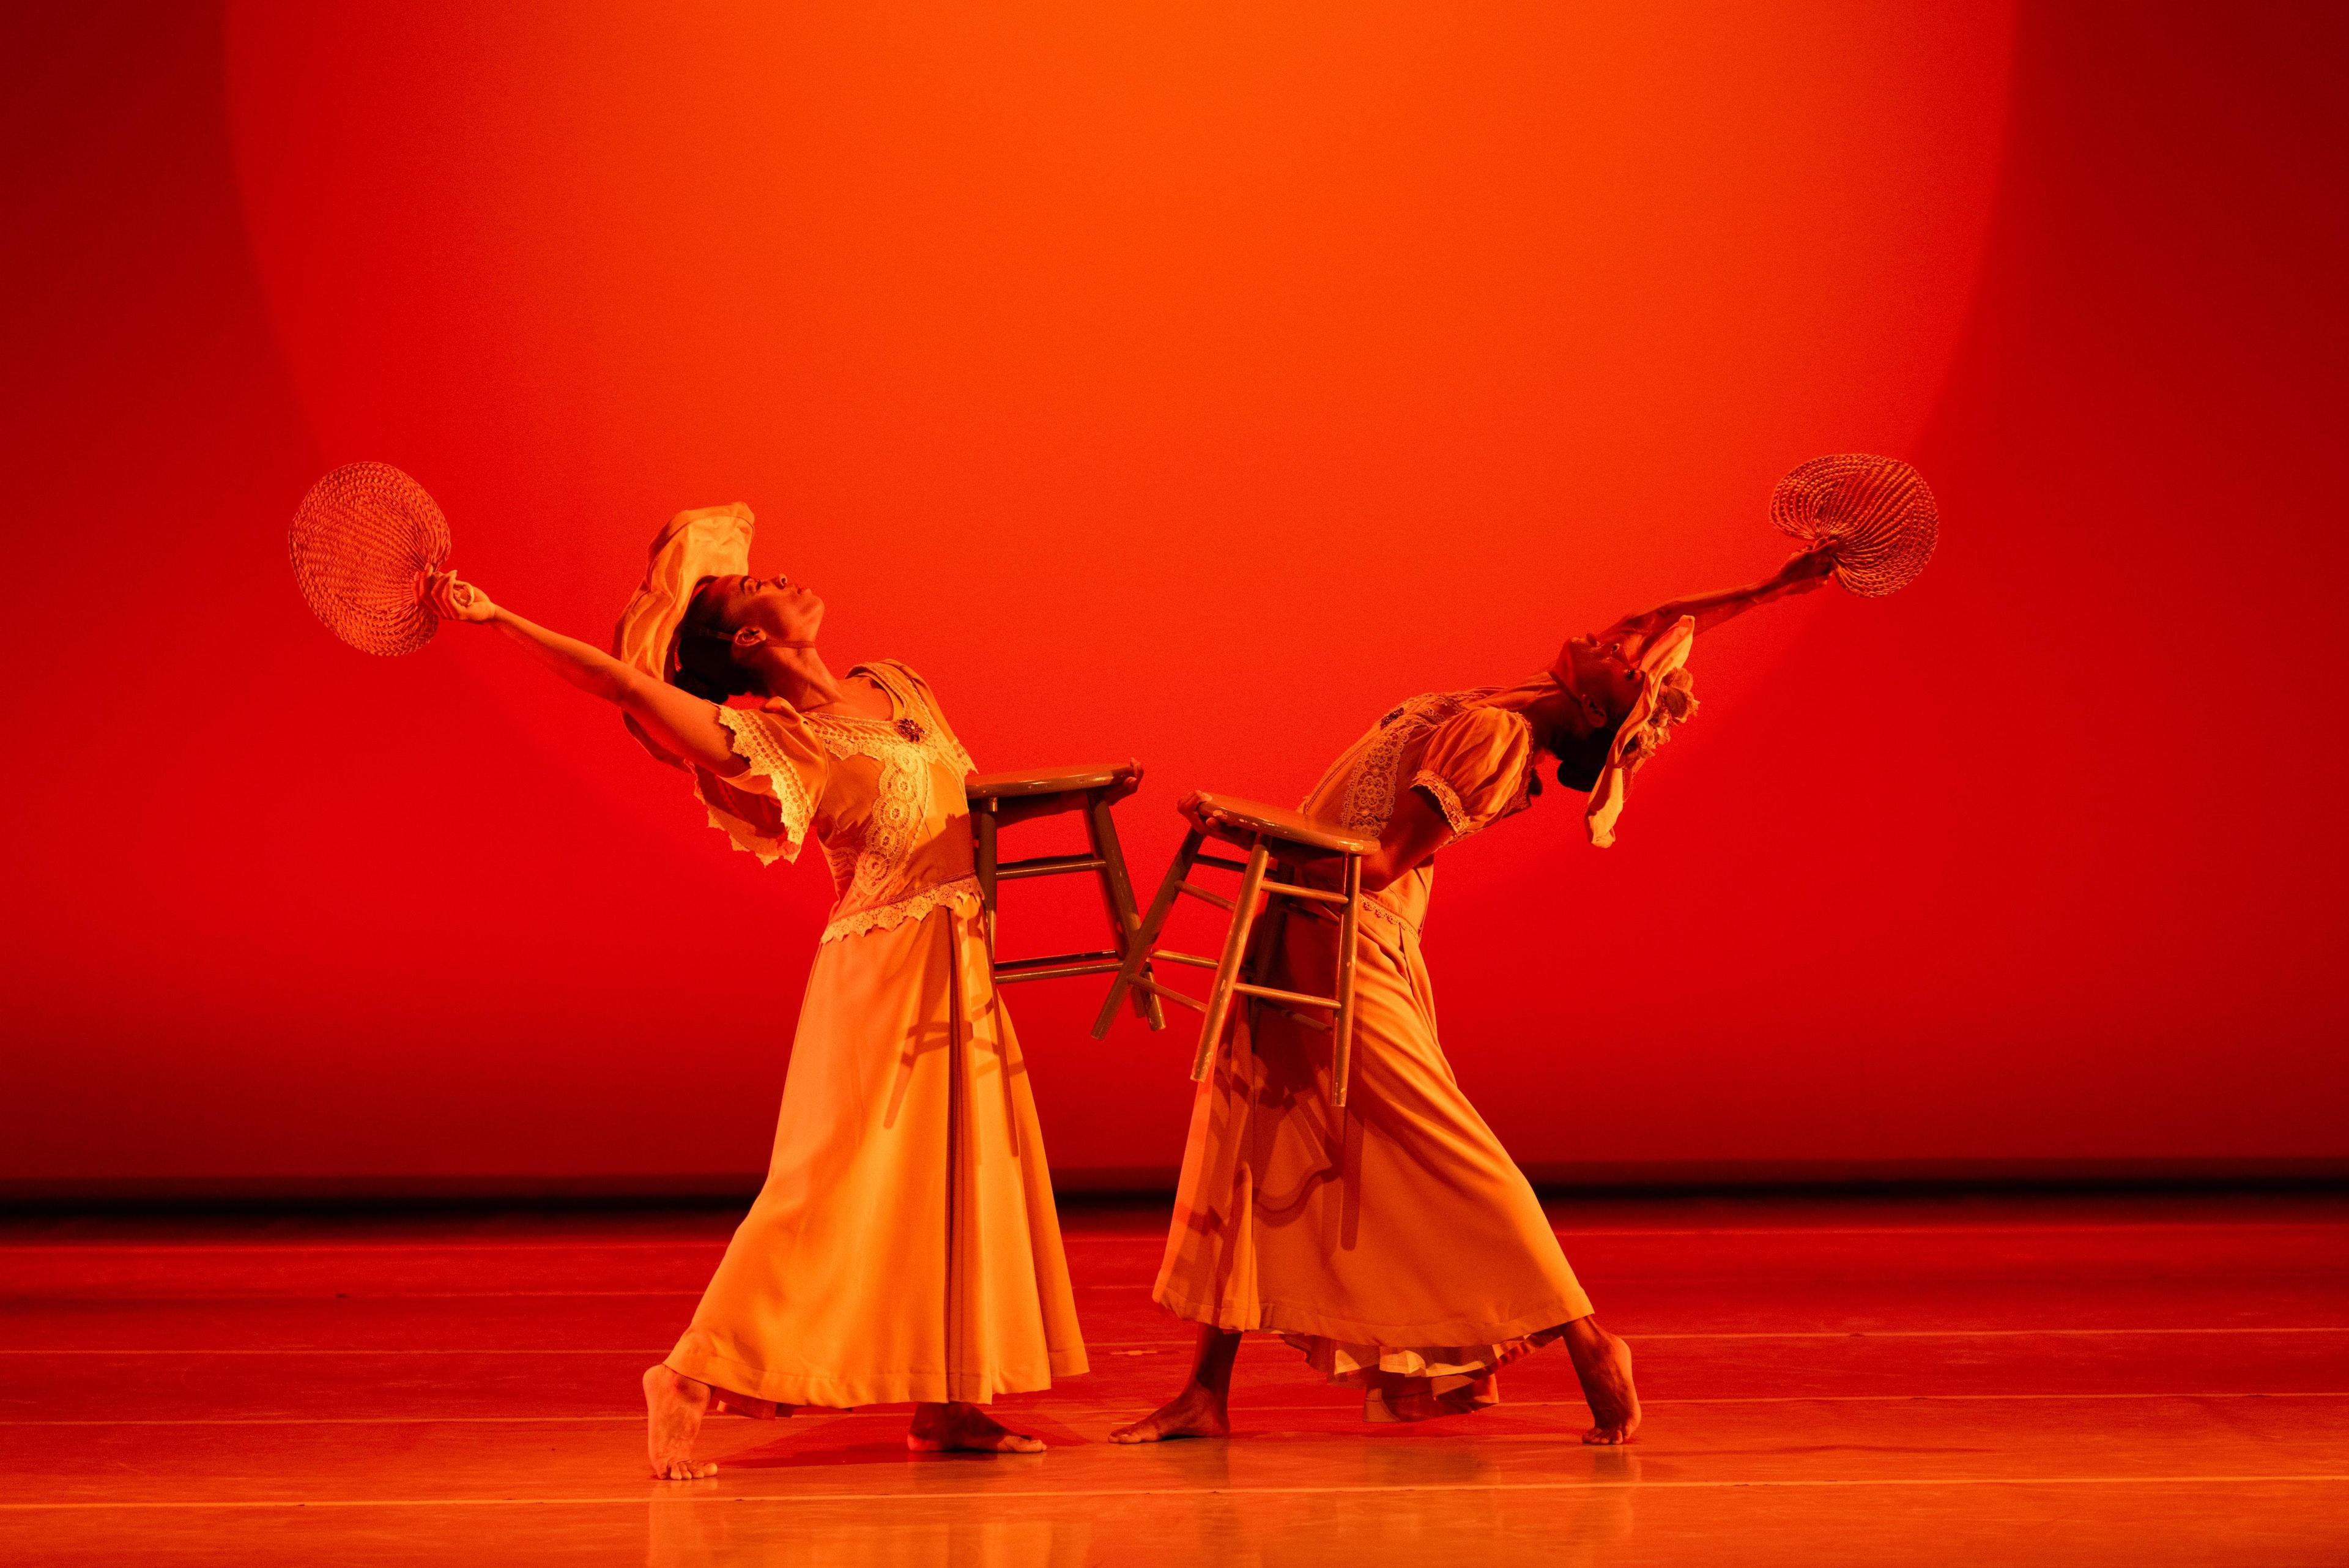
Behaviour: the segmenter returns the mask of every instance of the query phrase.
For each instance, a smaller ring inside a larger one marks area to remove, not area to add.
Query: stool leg
[[[1129,955],[1142,921],[1115,826],[1112,807],[1096,793],[1088,794],[1086,815],[1092,855],[1103,863],[1098,879],[1121,960]],[[1135,1012],[1154,1032],[1164,1028],[1164,1005],[1155,993],[1136,985],[1130,995]],[[1151,973],[1146,958],[1142,974]]]
[[[1344,888],[1347,901],[1342,908],[1338,949],[1332,1044],[1332,1098],[1334,1106],[1343,1109],[1348,1098],[1360,907],[1361,897],[1361,858],[1350,854],[1345,861]]]
[[[1195,861],[1205,836],[1204,831],[1195,827],[1188,831],[1163,879],[1153,904],[1135,934],[1091,1032],[1094,1039],[1105,1037],[1120,1001],[1147,966],[1161,932],[1178,897],[1178,890]]]
[[[983,797],[973,809],[975,869],[983,902],[983,929],[988,961],[992,969],[997,958],[997,941],[999,802],[994,797]]]
[[[1259,836],[1251,849],[1233,908],[1233,917],[1210,992],[1192,1074],[1194,1082],[1206,1078],[1220,1044],[1255,915],[1255,907],[1266,873],[1269,855],[1265,840]]]
[[[1253,923],[1248,950],[1240,966],[1239,978],[1252,983],[1268,986],[1286,923],[1296,912],[1284,899],[1273,895],[1265,898],[1263,913]],[[1260,1005],[1279,1006],[1276,1003],[1260,1003],[1256,998],[1247,998],[1241,1004],[1241,1015],[1253,1030]],[[1268,868],[1272,880],[1293,880],[1293,867],[1285,869],[1277,861]]]
[[[1248,952],[1244,959],[1240,977],[1256,984],[1271,984],[1270,976],[1286,920],[1299,911],[1283,898],[1268,898],[1263,914],[1255,923]],[[1268,867],[1268,874],[1273,880],[1298,881],[1297,867],[1286,867],[1276,861]]]

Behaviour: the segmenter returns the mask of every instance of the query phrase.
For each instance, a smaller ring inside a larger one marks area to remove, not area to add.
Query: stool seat
[[[967,798],[1023,798],[1037,795],[1107,788],[1138,775],[1143,771],[1137,759],[1123,763],[1053,768],[971,775],[966,782],[965,792]]]
[[[1194,791],[1179,801],[1177,809],[1213,837],[1242,845],[1262,836],[1330,854],[1358,856],[1371,853],[1378,847],[1378,836],[1349,831],[1294,811],[1237,797]]]

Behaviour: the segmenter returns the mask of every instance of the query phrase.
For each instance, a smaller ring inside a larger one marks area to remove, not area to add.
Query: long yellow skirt
[[[996,1394],[1033,1391],[1087,1369],[1038,1123],[1016,1036],[992,981],[975,899],[965,899],[904,924],[825,942],[811,973],[791,1056],[769,1176],[666,1365],[729,1394],[781,1405],[843,1407],[910,1401],[990,1401]]]
[[[1330,1380],[1361,1386],[1369,1419],[1414,1419],[1478,1407],[1498,1398],[1494,1373],[1592,1310],[1527,1182],[1459,1087],[1438,1044],[1432,986],[1413,929],[1381,910],[1361,922],[1349,1102],[1342,1113],[1330,1103],[1330,1037],[1263,1005],[1252,1009],[1198,1093],[1156,1299],[1178,1317],[1229,1330],[1278,1330]],[[1289,915],[1278,940],[1284,988],[1327,994],[1334,970],[1335,927],[1322,921]]]

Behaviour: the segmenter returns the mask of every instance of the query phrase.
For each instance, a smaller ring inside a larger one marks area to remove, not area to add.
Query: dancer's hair
[[[698,584],[679,628],[677,642],[678,668],[672,683],[707,701],[721,705],[733,697],[757,691],[755,679],[735,660],[731,628],[723,625],[722,595],[719,590],[719,577],[709,577]]]
[[[1566,787],[1587,793],[1594,789],[1607,763],[1620,724],[1619,721],[1578,739],[1565,741],[1557,747],[1557,781]]]

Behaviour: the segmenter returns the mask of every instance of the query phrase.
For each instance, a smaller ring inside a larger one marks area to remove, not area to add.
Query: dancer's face
[[[780,573],[763,578],[746,575],[726,580],[721,623],[730,629],[754,628],[781,641],[814,641],[824,615],[824,602],[812,589]]]
[[[1556,701],[1542,705],[1549,711],[1544,715],[1567,737],[1578,739],[1616,725],[1630,711],[1643,686],[1640,672],[1626,656],[1621,641],[1578,635],[1568,641],[1553,672],[1559,680],[1560,692]]]

